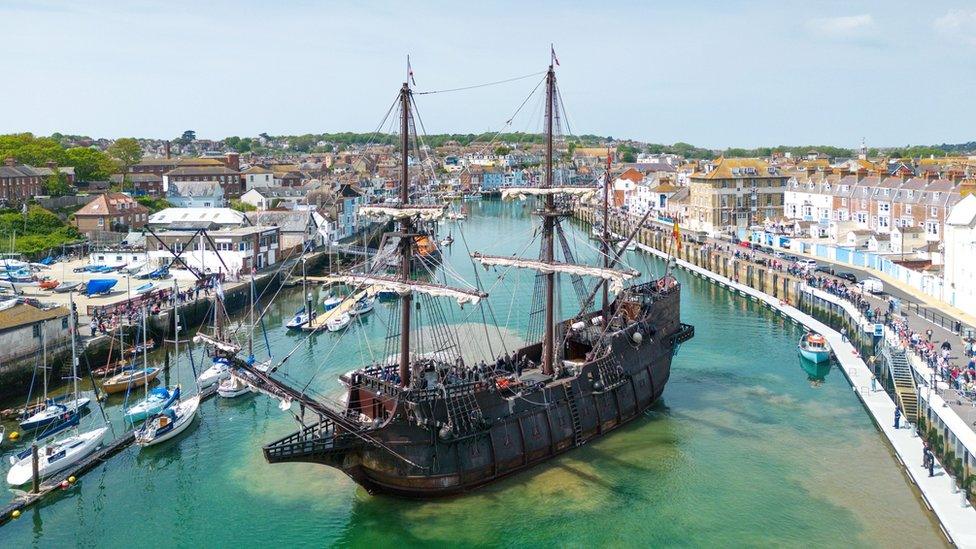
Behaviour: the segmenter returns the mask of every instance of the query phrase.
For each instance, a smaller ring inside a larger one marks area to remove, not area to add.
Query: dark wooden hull
[[[487,422],[485,428],[461,435],[444,436],[443,432],[407,420],[411,414],[402,402],[389,411],[390,421],[369,431],[369,436],[384,443],[376,446],[346,433],[294,442],[301,432],[265,447],[265,455],[270,462],[295,461],[321,463],[341,470],[371,493],[413,498],[434,498],[466,492],[522,471],[607,434],[643,415],[661,396],[669,378],[672,358],[679,344],[693,336],[693,328],[679,322],[679,295],[677,291],[655,302],[648,318],[614,334],[608,356],[618,374],[605,386],[607,360],[585,365],[579,375],[553,381],[523,397],[512,398],[499,391],[487,390],[474,394]],[[634,342],[633,332],[640,331],[645,335],[640,345]]]

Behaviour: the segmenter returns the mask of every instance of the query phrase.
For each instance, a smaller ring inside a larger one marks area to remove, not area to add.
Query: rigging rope
[[[417,95],[426,95],[470,90],[502,84],[521,80],[544,74],[546,74],[546,70],[525,75],[497,81],[473,85],[447,89],[412,92]]]

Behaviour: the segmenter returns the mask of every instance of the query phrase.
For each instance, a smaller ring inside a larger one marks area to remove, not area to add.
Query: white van
[[[860,286],[864,292],[868,292],[874,294],[878,294],[883,293],[884,289],[883,283],[879,279],[871,277],[873,278],[867,278],[857,283],[857,286]]]

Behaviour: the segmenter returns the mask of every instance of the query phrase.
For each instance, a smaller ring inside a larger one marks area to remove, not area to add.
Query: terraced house
[[[745,228],[762,223],[767,219],[776,219],[783,216],[784,198],[788,175],[761,159],[744,159],[720,158],[712,162],[703,164],[703,168],[689,176],[689,215],[688,223],[692,228],[713,233],[726,232],[735,228]]]
[[[47,179],[54,174],[55,169],[65,175],[69,184],[73,184],[74,176],[74,168],[58,168],[51,163],[46,167],[35,167],[17,163],[14,158],[6,158],[0,169],[0,205],[12,206],[20,204],[35,196],[44,194],[44,186]]]
[[[952,206],[961,199],[959,184],[948,179],[928,179],[920,177],[870,176],[865,177],[829,175],[790,179],[785,198],[785,216],[790,219],[832,227],[829,233],[840,237],[850,230],[866,230],[887,235],[897,228],[921,227],[926,241],[935,242],[942,239],[944,225]]]

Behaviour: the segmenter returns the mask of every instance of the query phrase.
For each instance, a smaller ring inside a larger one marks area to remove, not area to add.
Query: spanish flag
[[[672,232],[672,236],[676,244],[679,251],[680,251],[682,246],[680,229],[677,221],[675,219],[673,226]]]

